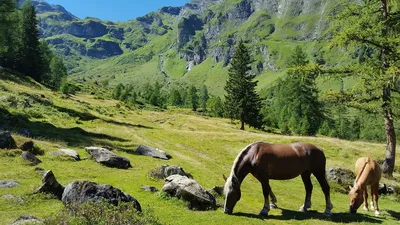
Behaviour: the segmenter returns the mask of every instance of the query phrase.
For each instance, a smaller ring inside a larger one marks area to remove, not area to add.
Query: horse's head
[[[225,201],[224,208],[224,213],[229,214],[233,213],[233,209],[236,204],[240,199],[241,198],[240,183],[237,177],[233,175],[230,176],[230,177],[226,179],[226,182],[224,188]]]
[[[350,200],[350,213],[356,213],[358,208],[360,207],[364,200],[363,197],[363,191],[359,186],[355,184],[353,188],[352,186],[349,194]]]

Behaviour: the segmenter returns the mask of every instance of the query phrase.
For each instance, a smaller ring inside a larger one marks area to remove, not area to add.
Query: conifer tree
[[[349,72],[341,73],[342,77],[352,75],[359,82],[355,89],[350,92],[340,94],[341,99],[347,99],[346,103],[350,106],[374,113],[377,109],[383,117],[387,143],[385,160],[383,166],[383,172],[391,176],[394,170],[396,150],[396,136],[394,123],[396,106],[395,96],[400,92],[398,84],[398,80],[400,76],[400,58],[398,54],[400,46],[400,5],[399,1],[380,0],[363,0],[360,5],[349,1],[345,11],[338,16],[336,20],[341,31],[337,33],[333,43],[340,47],[345,47],[349,46],[359,49],[366,46],[371,50],[372,54],[368,55],[364,55],[362,60],[359,60],[359,64],[349,65]]]
[[[37,25],[36,13],[35,8],[31,1],[32,0],[28,0],[23,3],[22,8],[22,52],[21,50],[22,58],[22,70],[26,75],[30,76],[39,82],[41,81],[42,65],[42,57],[40,53],[40,49],[39,34],[38,30]]]
[[[225,97],[226,101],[226,109],[228,117],[232,119],[238,119],[241,123],[241,130],[244,130],[244,125],[246,123],[253,127],[260,128],[262,125],[262,118],[260,112],[262,106],[260,98],[255,89],[257,85],[257,81],[253,81],[255,76],[250,73],[252,60],[251,61],[250,55],[242,39],[238,44],[232,59],[231,66],[229,69],[229,76],[225,87],[226,95]]]
[[[193,111],[197,111],[198,106],[199,104],[199,100],[198,91],[196,87],[192,85],[189,90],[189,96],[191,107]]]
[[[293,133],[301,135],[315,135],[319,129],[324,117],[322,104],[318,100],[318,90],[315,83],[317,72],[308,69],[307,65],[309,64],[306,54],[301,47],[297,46],[288,62],[289,67],[291,68],[284,79],[280,79],[272,92],[273,95],[270,95],[271,101],[266,111],[266,116],[271,124],[277,125],[283,133]]]
[[[1,66],[13,69],[19,69],[17,68],[20,64],[18,60],[19,60],[19,49],[21,45],[20,41],[20,37],[19,14],[14,0],[1,0],[0,3],[0,66]]]
[[[203,110],[203,111],[207,111],[207,103],[210,97],[209,96],[207,87],[204,84],[201,89],[200,98],[200,103]]]

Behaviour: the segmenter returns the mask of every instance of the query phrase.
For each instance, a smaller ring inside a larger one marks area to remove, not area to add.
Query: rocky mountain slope
[[[79,80],[106,80],[111,86],[121,82],[131,82],[139,85],[148,82],[158,81],[168,83],[178,81],[193,83],[204,83],[210,88],[212,93],[221,94],[223,85],[227,75],[227,66],[234,51],[234,46],[239,39],[244,39],[250,48],[254,59],[253,73],[259,74],[260,88],[265,87],[284,72],[286,59],[296,45],[302,45],[312,57],[324,55],[328,63],[335,63],[338,59],[329,54],[337,54],[324,49],[331,34],[327,17],[334,14],[340,7],[340,1],[315,0],[193,0],[181,7],[164,7],[157,11],[126,22],[118,22],[104,21],[94,18],[79,19],[60,6],[51,5],[43,1],[34,1],[37,8],[41,35],[60,55],[64,56],[71,74],[75,74]]]

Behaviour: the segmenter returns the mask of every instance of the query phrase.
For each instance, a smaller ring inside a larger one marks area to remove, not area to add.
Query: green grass
[[[163,224],[306,224],[334,224],[338,223],[369,224],[377,223],[392,224],[400,217],[394,212],[400,205],[390,197],[382,197],[380,201],[382,216],[378,218],[374,217],[372,212],[353,215],[347,214],[349,202],[348,195],[332,192],[332,200],[335,207],[331,218],[326,218],[321,215],[325,208],[322,191],[314,178],[313,211],[305,214],[297,211],[304,201],[304,188],[300,178],[287,181],[271,181],[271,185],[278,199],[278,204],[282,209],[271,210],[269,217],[262,220],[256,217],[263,204],[261,185],[251,175],[246,178],[242,187],[242,198],[237,205],[232,216],[223,214],[221,208],[214,211],[192,211],[186,208],[186,203],[179,200],[166,198],[157,193],[153,194],[141,190],[141,185],[151,185],[161,189],[164,181],[151,179],[148,174],[151,170],[165,164],[181,166],[188,172],[204,187],[208,189],[223,184],[222,174],[228,175],[236,155],[250,142],[263,141],[274,143],[288,143],[298,141],[311,142],[323,148],[327,157],[327,168],[337,166],[352,169],[356,158],[363,156],[370,156],[377,159],[383,159],[386,145],[380,143],[352,142],[332,138],[283,136],[248,129],[244,131],[238,130],[239,124],[233,124],[228,120],[203,117],[194,114],[188,110],[177,109],[160,112],[141,110],[131,110],[124,106],[117,108],[118,101],[96,99],[92,96],[80,94],[66,99],[29,80],[16,78],[7,74],[0,74],[0,96],[15,96],[18,102],[44,94],[48,100],[48,104],[33,100],[31,111],[37,111],[40,116],[31,116],[20,107],[11,107],[4,101],[0,102],[1,123],[9,122],[16,131],[22,126],[30,129],[35,135],[34,141],[46,154],[38,157],[44,162],[38,166],[47,170],[52,170],[60,183],[66,185],[75,180],[89,180],[112,185],[136,197],[145,209],[152,209]],[[0,180],[17,180],[22,186],[8,189],[0,189],[0,196],[7,194],[22,196],[26,203],[18,204],[0,199],[0,224],[9,224],[21,215],[30,214],[40,218],[44,218],[64,208],[61,202],[44,195],[32,195],[33,191],[41,185],[41,177],[19,157],[12,157],[0,154]],[[71,148],[77,150],[83,158],[89,156],[83,148],[91,145],[98,146],[109,145],[115,148],[115,152],[131,160],[133,169],[123,170],[108,168],[89,160],[76,162],[50,157],[49,152],[62,148]],[[171,161],[163,161],[132,154],[136,147],[141,144],[155,147],[164,150],[174,156]],[[15,141],[20,144],[29,139],[14,133]],[[5,115],[15,119],[4,121]],[[400,176],[397,171],[394,175],[398,180]],[[218,198],[219,203],[223,202],[223,198]],[[395,163],[400,163],[399,157]]]

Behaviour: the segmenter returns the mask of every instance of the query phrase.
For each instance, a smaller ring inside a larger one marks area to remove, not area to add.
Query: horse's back
[[[253,146],[257,151],[255,159],[257,164],[266,171],[271,179],[276,179],[280,180],[291,179],[298,176],[304,172],[309,171],[313,173],[317,171],[321,171],[325,172],[325,168],[326,160],[322,150],[312,144],[306,143],[280,144],[272,144],[260,142]]]
[[[360,173],[368,173],[365,175],[361,174],[361,179],[364,179],[365,184],[368,185],[374,184],[380,181],[382,171],[379,165],[376,161],[369,157],[363,157],[358,159],[357,160],[355,166],[355,173],[357,177],[358,175],[359,177]],[[365,167],[363,172],[363,169],[364,165]]]

